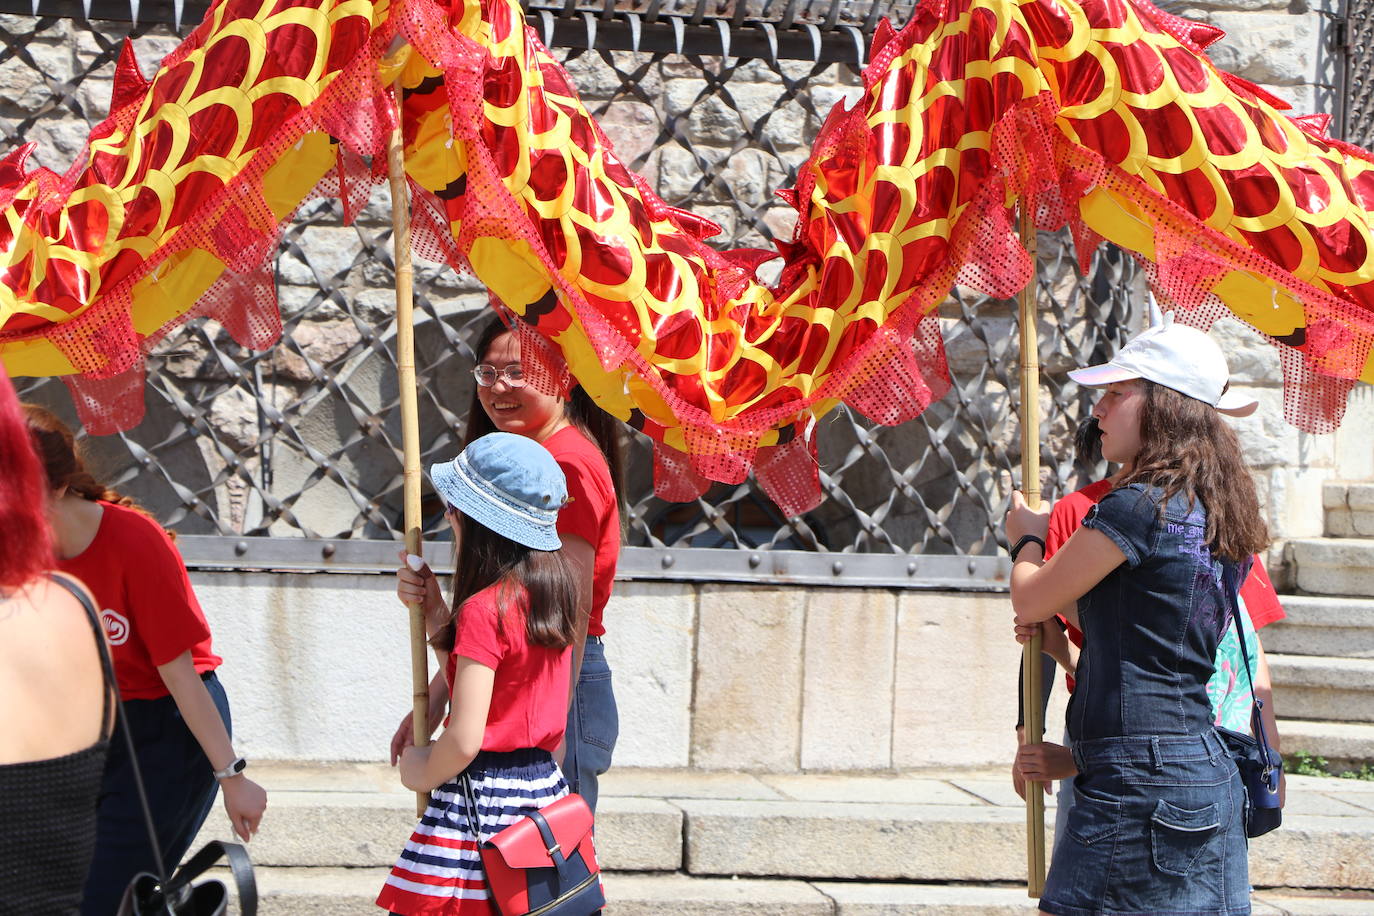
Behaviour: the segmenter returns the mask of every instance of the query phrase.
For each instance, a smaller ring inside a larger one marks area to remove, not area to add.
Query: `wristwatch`
[[[238,775],[243,772],[247,765],[247,761],[242,757],[237,757],[224,768],[213,773],[214,778],[218,781],[222,781]]]

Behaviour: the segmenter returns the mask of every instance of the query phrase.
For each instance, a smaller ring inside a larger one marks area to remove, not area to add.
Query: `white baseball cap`
[[[1159,321],[1127,343],[1110,362],[1068,372],[1070,378],[1082,385],[1093,387],[1139,378],[1153,382],[1208,404],[1223,414],[1242,417],[1251,415],[1259,405],[1256,400],[1228,390],[1229,370],[1224,354],[1218,344],[1203,331],[1175,323],[1173,311],[1164,314]]]

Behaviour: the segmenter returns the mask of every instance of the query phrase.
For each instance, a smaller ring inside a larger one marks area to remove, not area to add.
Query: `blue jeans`
[[[171,871],[179,864],[211,810],[218,789],[212,767],[182,717],[171,696],[150,700],[125,700],[125,722],[129,727],[165,865]],[[154,872],[156,868],[123,736],[116,731],[112,738],[98,806],[96,849],[84,892],[81,916],[112,916],[126,887],[139,872]],[[229,704],[224,689],[213,672],[202,677],[228,731],[231,727]]]
[[[572,791],[581,795],[595,812],[599,789],[599,776],[609,770],[619,730],[619,720],[612,684],[612,675],[606,660],[604,646],[599,637],[589,636],[586,642],[575,700],[569,712],[566,735],[563,771]]]
[[[1057,916],[1193,916],[1242,916],[1250,913],[1247,850],[1243,827],[1244,791],[1239,774],[1215,732],[1189,736],[1137,736],[1081,740],[1072,749],[1080,773],[1074,784],[1076,799],[1056,845],[1040,908]]]

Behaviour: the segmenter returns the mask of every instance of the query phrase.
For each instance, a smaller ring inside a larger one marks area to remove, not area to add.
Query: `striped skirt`
[[[478,842],[471,832],[461,783],[454,779],[432,792],[425,812],[391,872],[376,904],[403,916],[494,916],[478,852]],[[563,775],[546,750],[526,749],[513,752],[480,752],[467,770],[473,782],[482,841],[488,840],[506,826],[518,820],[526,811],[541,808],[569,793]]]

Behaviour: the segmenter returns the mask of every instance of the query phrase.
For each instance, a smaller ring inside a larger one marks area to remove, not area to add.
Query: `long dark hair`
[[[526,639],[530,644],[557,649],[571,645],[575,638],[578,608],[578,590],[571,564],[562,551],[535,550],[505,537],[463,515],[460,530],[460,556],[453,582],[451,600],[454,616],[434,637],[433,644],[444,651],[452,651],[455,643],[456,625],[464,603],[474,595],[491,586],[497,586],[496,604],[499,622],[504,625],[505,616],[513,609],[524,610]]]
[[[591,398],[580,385],[574,385],[565,404],[565,411],[569,420],[600,449],[607,463],[617,500],[623,502],[623,484],[624,462],[619,421],[597,407]],[[475,385],[468,411],[464,447],[487,434],[498,430],[480,403]],[[504,323],[500,315],[493,315],[482,328],[474,348],[475,357],[480,362],[496,339],[506,333],[519,334]]]
[[[25,420],[8,377],[0,372],[0,588],[19,588],[52,566],[51,532],[45,513],[46,498],[43,469],[27,430]]]
[[[1238,563],[1267,547],[1270,539],[1250,474],[1243,461],[1238,436],[1212,406],[1147,380],[1142,380],[1145,398],[1140,417],[1141,448],[1130,471],[1120,484],[1144,483],[1161,488],[1167,498],[1182,493],[1192,505],[1200,501],[1208,514],[1205,536],[1213,555]]]
[[[89,501],[100,501],[131,509],[152,516],[132,498],[101,483],[86,467],[83,454],[71,430],[55,415],[41,406],[27,403],[22,405],[29,434],[43,467],[49,487],[54,490],[65,487],[66,491]],[[167,531],[170,537],[175,538],[175,532]]]

